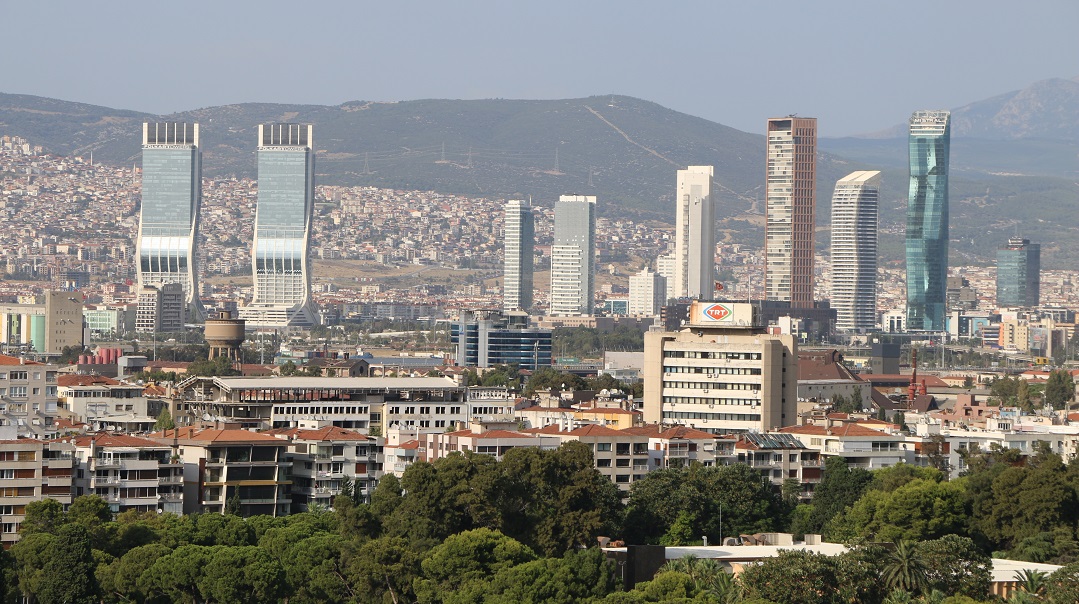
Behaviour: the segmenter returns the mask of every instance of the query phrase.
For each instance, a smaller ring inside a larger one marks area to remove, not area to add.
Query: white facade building
[[[594,301],[595,249],[595,217],[597,198],[592,196],[563,195],[555,205],[554,244],[551,249],[551,273],[550,314],[556,316],[588,316],[593,314]]]
[[[506,311],[521,310],[527,311],[532,305],[533,293],[534,245],[535,232],[533,212],[529,202],[518,200],[509,200],[505,208],[504,247],[504,284],[503,291],[504,301],[503,306]]]
[[[702,299],[711,299],[714,293],[715,235],[715,213],[711,192],[712,166],[690,166],[686,169],[677,171],[676,211],[676,236],[674,288],[675,296]]]
[[[628,315],[637,315],[654,316],[658,315],[662,306],[666,304],[666,279],[662,276],[647,269],[643,269],[640,273],[629,278]]]
[[[831,210],[831,246],[832,280],[831,305],[837,312],[836,329],[859,332],[872,330],[876,324],[877,231],[880,171],[856,171],[838,181],[834,191]]]

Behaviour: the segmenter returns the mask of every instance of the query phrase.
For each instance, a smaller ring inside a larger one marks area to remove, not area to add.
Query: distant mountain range
[[[531,196],[537,204],[551,204],[559,194],[574,193],[599,195],[601,215],[672,220],[675,169],[688,165],[714,165],[719,215],[726,240],[761,246],[765,138],[631,97],[613,95],[561,100],[424,100],[389,103],[357,101],[331,106],[250,103],[206,108],[163,116],[31,96],[0,93],[0,134],[16,134],[59,154],[93,154],[95,161],[129,165],[138,162],[142,121],[156,119],[198,121],[201,125],[206,176],[254,176],[257,124],[278,121],[314,123],[319,183],[429,190],[498,197]],[[1050,80],[953,110],[952,199],[953,264],[992,260],[995,247],[1017,229],[1043,244],[1046,265],[1073,265],[1079,258],[1079,228],[1074,227],[1079,189],[1079,81]],[[828,226],[832,187],[837,179],[856,169],[882,169],[882,249],[886,259],[901,261],[902,216],[906,194],[906,142],[903,127],[864,138],[820,139],[818,165],[818,225]],[[818,246],[827,246],[827,235],[818,238]]]

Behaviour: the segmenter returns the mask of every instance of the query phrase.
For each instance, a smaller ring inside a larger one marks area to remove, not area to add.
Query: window
[[[612,450],[611,443],[596,443],[596,450],[599,452],[609,452]]]
[[[28,375],[26,371],[11,371],[10,374],[10,380],[28,380]]]
[[[596,459],[596,466],[602,468],[607,468],[611,467],[611,460],[606,458]]]

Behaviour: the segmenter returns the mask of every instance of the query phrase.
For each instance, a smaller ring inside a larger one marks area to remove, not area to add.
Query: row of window
[[[712,359],[717,360],[762,360],[762,353],[744,352],[708,351],[694,351],[664,350],[664,358]]]
[[[665,419],[699,420],[724,421],[760,422],[761,418],[760,414],[711,413],[695,412],[665,411],[663,415]]]
[[[412,415],[417,413],[417,406],[391,406],[389,409],[389,415],[398,415],[402,414],[402,408],[405,415]],[[461,415],[461,406],[452,406],[448,407],[450,415]],[[418,406],[419,414],[431,414],[432,406]],[[434,407],[436,415],[445,415],[447,411],[447,407],[443,406]]]
[[[762,375],[762,369],[759,367],[700,367],[678,366],[664,366],[664,373],[690,373],[714,375]]]
[[[306,406],[275,406],[273,413],[279,415],[310,414],[314,413],[325,414],[368,414],[369,407],[365,406]]]
[[[700,404],[717,405],[740,406],[756,406],[760,404],[760,400],[755,398],[730,398],[708,397],[667,396],[666,396],[663,399],[664,404]]]
[[[748,390],[757,391],[761,390],[762,385],[757,383],[734,383],[712,382],[695,382],[673,381],[663,381],[664,388],[674,388],[697,389],[712,390],[710,389],[723,390]]]

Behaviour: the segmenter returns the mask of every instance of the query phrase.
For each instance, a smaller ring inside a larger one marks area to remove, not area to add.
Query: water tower
[[[243,319],[233,318],[230,310],[219,310],[216,318],[208,318],[205,322],[205,338],[209,346],[209,360],[223,355],[233,361],[241,361],[241,346],[245,339],[245,323]]]

